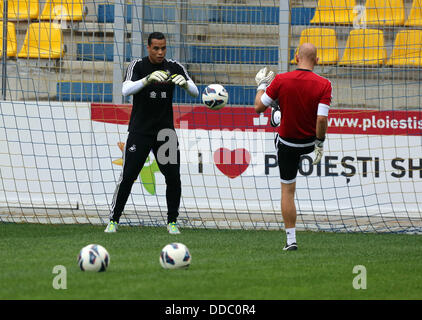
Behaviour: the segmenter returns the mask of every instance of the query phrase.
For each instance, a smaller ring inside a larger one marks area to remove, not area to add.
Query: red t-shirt
[[[293,71],[277,75],[266,90],[266,95],[274,101],[278,100],[282,116],[281,123],[277,130],[281,138],[302,139],[308,139],[316,136],[316,121],[319,104],[323,104],[329,107],[331,102],[332,94],[332,89],[331,82],[327,79],[316,74],[308,70],[298,69]]]

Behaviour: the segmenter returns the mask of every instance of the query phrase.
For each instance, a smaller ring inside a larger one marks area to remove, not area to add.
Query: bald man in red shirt
[[[271,70],[268,74],[266,68],[261,69],[257,74],[256,79],[258,86],[255,101],[255,111],[262,114],[269,106],[274,107],[278,103],[280,111],[276,111],[277,107],[273,109],[271,123],[275,126],[280,121],[277,131],[276,143],[278,163],[281,181],[281,207],[287,238],[287,243],[283,249],[288,251],[297,250],[296,233],[296,220],[297,214],[294,199],[296,187],[296,179],[301,156],[315,151],[316,157],[312,164],[319,164],[323,154],[323,148],[328,122],[327,120],[332,97],[332,86],[329,80],[318,75],[313,72],[314,66],[318,63],[317,50],[313,44],[305,43],[300,46],[296,55],[297,69],[293,71],[274,76]]]

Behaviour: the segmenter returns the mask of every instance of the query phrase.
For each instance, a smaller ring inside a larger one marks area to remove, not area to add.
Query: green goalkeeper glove
[[[263,67],[265,68],[260,69],[256,75],[255,78],[255,80],[257,84],[257,91],[260,90],[265,90],[272,81],[274,79],[275,75],[273,71],[269,71],[267,74],[267,67]]]
[[[172,82],[176,85],[177,85],[185,89],[187,89],[188,85],[186,80],[183,75],[177,74],[173,74],[170,78]]]
[[[315,154],[315,158],[312,164],[314,165],[318,164],[321,160],[323,155],[323,146],[325,138],[323,140],[317,139],[315,141],[315,148],[314,150]]]
[[[142,79],[142,83],[143,81],[144,85],[148,85],[152,83],[163,82],[167,80],[169,75],[168,74],[167,72],[160,70],[156,71],[155,71],[146,77]]]

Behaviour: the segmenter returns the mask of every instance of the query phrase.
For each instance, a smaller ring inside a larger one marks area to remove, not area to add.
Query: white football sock
[[[293,243],[296,243],[296,239],[295,228],[286,228],[285,231],[286,231],[287,239],[287,245],[289,245]]]

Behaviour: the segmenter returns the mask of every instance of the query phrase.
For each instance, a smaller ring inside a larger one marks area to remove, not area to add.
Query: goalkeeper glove
[[[265,68],[260,69],[256,75],[255,78],[255,80],[257,84],[257,91],[260,90],[265,90],[271,82],[274,79],[275,75],[273,71],[269,71],[267,74],[267,67],[263,67]]]
[[[182,75],[178,74],[173,74],[170,78],[171,80],[174,84],[179,86],[185,89],[187,89],[188,84],[187,83],[186,79]]]
[[[320,139],[316,139],[315,142],[315,148],[314,150],[315,154],[315,158],[312,164],[315,165],[319,163],[320,162],[323,155],[323,146],[325,138],[321,140]]]
[[[155,71],[146,77],[142,79],[142,82],[146,85],[153,83],[159,82],[163,82],[167,80],[169,75],[168,74],[167,72],[160,70],[156,71]]]

